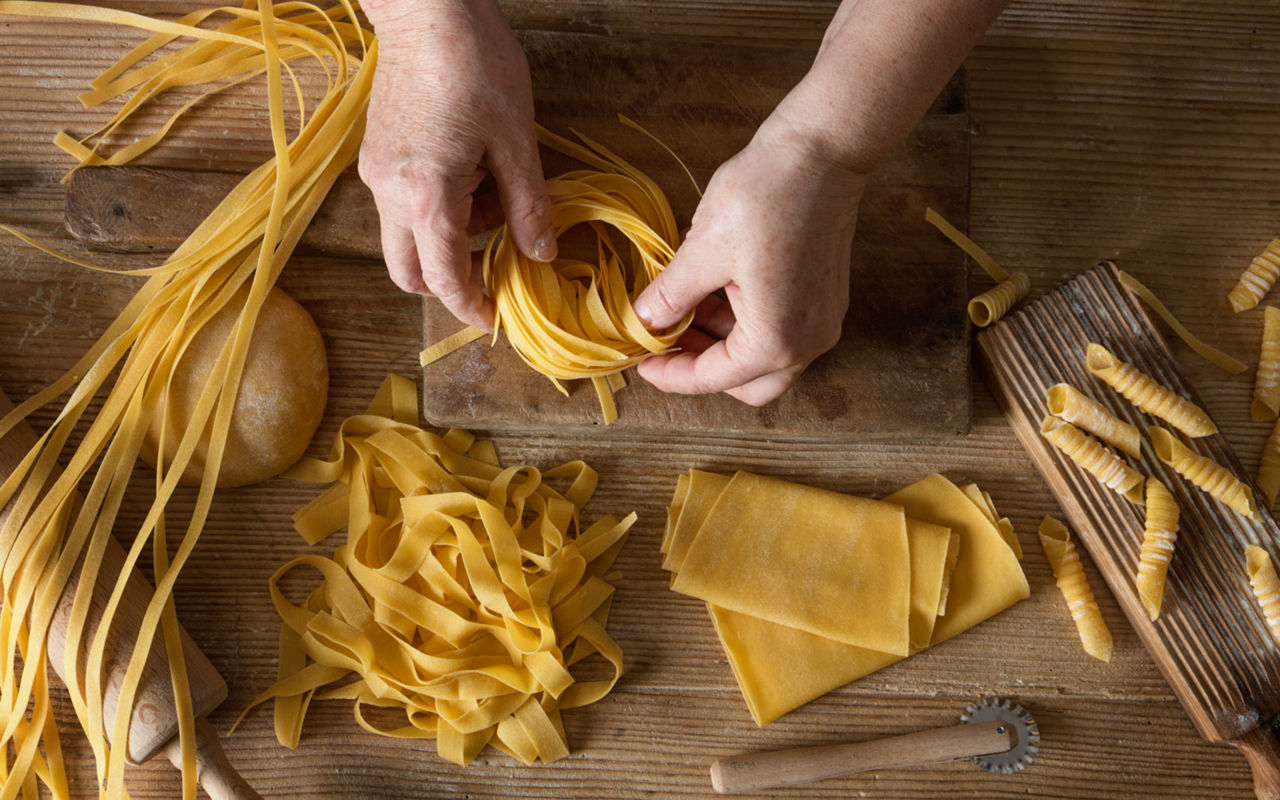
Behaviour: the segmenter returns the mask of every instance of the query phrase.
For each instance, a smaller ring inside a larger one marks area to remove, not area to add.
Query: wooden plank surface
[[[847,778],[788,791],[788,797],[855,797],[1249,798],[1253,790],[1246,763],[1232,748],[1204,743],[1086,555],[1086,567],[1117,645],[1113,661],[1103,666],[1084,654],[1033,536],[1036,523],[1059,508],[984,386],[974,383],[972,432],[939,441],[868,441],[852,436],[718,436],[617,431],[592,435],[537,429],[495,436],[504,459],[543,467],[579,456],[600,469],[603,482],[587,516],[636,510],[641,517],[618,563],[623,573],[611,626],[627,658],[627,672],[616,692],[600,704],[564,715],[574,756],[547,768],[525,768],[492,754],[465,771],[442,762],[422,743],[389,742],[361,732],[340,704],[316,704],[297,752],[278,748],[267,713],[254,713],[227,743],[231,760],[267,797],[392,798],[440,795],[485,798],[711,797],[706,768],[715,756],[748,750],[859,739],[946,724],[976,695],[994,691],[1015,695],[1036,714],[1045,740],[1036,764],[1016,777],[992,776],[965,763]],[[1279,181],[1273,135],[1280,118],[1280,56],[1271,45],[1280,29],[1280,10],[1261,0],[1206,4],[1128,0],[1013,2],[968,61],[972,122],[971,232],[1001,262],[1029,270],[1037,294],[1104,257],[1115,258],[1159,293],[1196,332],[1249,360],[1256,347],[1262,314],[1231,315],[1223,298],[1244,265],[1274,234]],[[663,515],[677,472],[691,467],[750,470],[878,497],[933,470],[983,483],[1015,525],[1025,549],[1031,598],[963,636],[857,682],[760,730],[751,723],[700,604],[668,592],[658,553]],[[289,514],[314,494],[310,487],[277,481],[223,493],[177,592],[177,606],[185,625],[229,682],[232,697],[211,719],[222,730],[274,676],[276,622],[266,590],[266,578],[287,558],[310,550],[289,531]],[[109,116],[104,109],[82,110],[74,96],[95,73],[138,41],[137,35],[103,27],[3,18],[0,26],[0,218],[73,250],[62,226],[64,159],[48,142],[60,126],[85,134]],[[342,417],[360,410],[388,370],[414,374],[421,329],[418,302],[398,294],[376,265],[302,257],[285,273],[283,285],[317,317],[329,348],[333,382],[330,407],[314,452],[322,452]],[[136,281],[125,275],[91,275],[0,237],[0,385],[12,398],[26,397],[67,368],[124,303]],[[637,3],[515,0],[504,5],[519,27],[665,37],[689,41],[816,47],[833,2],[718,4],[688,0]],[[270,151],[257,97],[248,90],[232,92],[217,114],[195,115],[146,165],[246,172]],[[1227,376],[1175,344],[1174,357],[1251,473],[1269,427],[1248,420],[1251,376]],[[167,764],[135,769],[130,783],[135,797],[174,798],[178,781]],[[93,767],[82,739],[65,737],[77,797],[93,796]],[[129,1],[130,10],[182,12],[188,3]],[[121,524],[139,523],[144,505],[135,497]],[[109,255],[103,262],[124,269],[147,259]],[[74,727],[70,705],[59,699],[59,719]],[[975,291],[991,284],[974,268]],[[184,494],[174,514],[191,509]]]

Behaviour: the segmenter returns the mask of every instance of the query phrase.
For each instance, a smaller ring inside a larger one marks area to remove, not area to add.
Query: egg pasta
[[[1130,365],[1123,362],[1100,344],[1090,343],[1086,350],[1086,365],[1090,371],[1120,393],[1140,410],[1166,421],[1182,432],[1191,437],[1207,436],[1217,432],[1217,427],[1207,413],[1193,402],[1182,397]]]
[[[1038,532],[1040,541],[1053,572],[1058,586],[1067,604],[1085,652],[1101,661],[1110,661],[1113,651],[1112,637],[1102,617],[1068,530],[1064,525],[1051,517],[1045,516],[1041,523]]]
[[[1168,430],[1159,426],[1150,426],[1149,433],[1155,452],[1162,461],[1199,488],[1241,515],[1257,520],[1259,516],[1252,490],[1229,471],[1211,458],[1194,453]]]
[[[1168,567],[1174,552],[1179,522],[1179,510],[1172,494],[1158,479],[1151,477],[1146,481],[1144,537],[1140,555],[1136,581],[1138,595],[1150,620],[1155,621],[1160,614],[1164,593]]]

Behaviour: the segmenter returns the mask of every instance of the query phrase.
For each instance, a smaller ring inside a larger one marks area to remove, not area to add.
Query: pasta
[[[1193,437],[1207,436],[1217,432],[1217,428],[1207,413],[1189,400],[1185,399],[1135,368],[1121,361],[1100,344],[1090,343],[1086,351],[1086,365],[1090,371],[1118,391],[1139,409],[1144,412],[1163,419],[1187,435]]]
[[[1041,432],[1044,437],[1073,461],[1105,485],[1135,503],[1142,503],[1142,485],[1144,476],[1106,448],[1098,441],[1066,421],[1053,416],[1046,416],[1042,422]]]
[[[1280,643],[1280,581],[1269,554],[1261,546],[1249,545],[1246,549],[1246,570],[1250,580],[1251,587],[1273,637]]]
[[[1280,310],[1273,306],[1266,306],[1264,310],[1264,326],[1260,350],[1260,357],[1256,372],[1254,393],[1251,408],[1251,417],[1254,422],[1275,419],[1280,412]]]
[[[1084,395],[1069,384],[1059,383],[1046,389],[1046,401],[1049,412],[1092,434],[1108,444],[1135,458],[1140,457],[1140,433],[1136,427],[1119,419],[1098,402]]]
[[[1137,592],[1150,620],[1155,621],[1160,613],[1165,587],[1167,570],[1175,548],[1179,519],[1179,510],[1171,493],[1157,478],[1149,477],[1146,484],[1146,511],[1144,536],[1136,579]]]
[[[1077,552],[1066,527],[1051,517],[1045,516],[1039,528],[1039,538],[1056,580],[1077,628],[1083,648],[1088,655],[1108,663],[1113,653],[1113,641],[1089,585]]]
[[[1191,349],[1211,363],[1232,374],[1244,372],[1247,368],[1246,364],[1209,345],[1190,332],[1148,288],[1128,273],[1121,271],[1117,274],[1121,284],[1132,292],[1160,316]]]
[[[1014,305],[1030,293],[1030,280],[1026,273],[1020,271],[1012,274],[1010,278],[997,284],[994,288],[971,299],[968,305],[968,313],[972,322],[979,327],[985,327],[997,321]]]
[[[1255,307],[1271,289],[1280,273],[1280,239],[1272,239],[1260,254],[1253,258],[1233,289],[1228,294],[1228,299],[1234,311],[1238,313]]]
[[[1208,494],[1242,515],[1258,521],[1259,515],[1251,489],[1213,459],[1194,453],[1181,442],[1169,431],[1159,426],[1151,426],[1149,431],[1155,452],[1162,461]]]
[[[1274,426],[1263,448],[1256,483],[1266,498],[1268,509],[1273,508],[1280,490],[1280,419]]]
[[[281,567],[270,580],[271,598],[282,619],[278,681],[249,706],[274,698],[277,739],[294,748],[311,699],[351,699],[358,724],[372,732],[400,738],[435,738],[439,756],[464,766],[489,744],[526,763],[553,761],[569,754],[558,711],[599,701],[622,673],[622,652],[605,628],[613,587],[605,580],[636,514],[618,520],[608,515],[580,531],[578,516],[596,488],[596,472],[578,460],[541,473],[532,467],[501,467],[471,434],[456,429],[440,437],[406,421],[418,417],[411,381],[392,376],[368,413],[348,419],[341,426],[328,460],[306,459],[289,472],[293,478],[332,483],[331,489],[298,514],[296,521],[310,543],[344,526],[347,536],[331,558],[306,554]],[[286,599],[279,585],[287,575],[304,567],[319,572],[323,582],[298,606]],[[568,668],[597,653],[612,666],[611,678],[578,683]],[[406,724],[387,730],[366,718],[368,708],[398,709]],[[394,383],[408,384],[402,405],[392,400]],[[334,514],[330,491],[346,500]],[[557,492],[547,481],[563,481],[568,488]]]

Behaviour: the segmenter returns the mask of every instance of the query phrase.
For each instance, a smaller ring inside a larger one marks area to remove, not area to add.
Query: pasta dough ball
[[[249,345],[217,484],[221,487],[245,486],[278,475],[302,457],[321,420],[327,399],[328,373],[323,338],[308,312],[279,289],[272,289],[265,300]],[[164,433],[166,463],[171,462],[220,351],[235,324],[247,296],[247,289],[241,291],[195,336],[175,368],[171,385],[161,399],[140,456],[153,467],[167,409],[167,429]],[[208,449],[208,427],[182,477],[183,484],[198,485],[202,477]]]

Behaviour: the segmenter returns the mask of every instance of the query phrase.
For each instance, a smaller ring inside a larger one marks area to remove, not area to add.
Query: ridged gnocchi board
[[[873,175],[860,206],[850,289],[851,303],[839,345],[817,360],[785,396],[765,408],[752,408],[724,395],[688,396],[662,394],[628,371],[628,387],[617,393],[618,428],[661,431],[686,430],[756,435],[854,433],[862,437],[897,440],[954,435],[968,431],[970,406],[967,266],[963,255],[923,220],[928,206],[965,228],[968,216],[968,115],[964,76],[956,78],[911,136]],[[619,112],[641,123],[682,158],[703,185],[717,166],[747,144],[759,124],[812,63],[812,50],[745,47],[563,34],[525,35],[539,120],[555,132],[582,131],[645,171],[668,193],[679,225],[688,225],[698,194],[673,159],[650,140],[618,123]],[[424,414],[433,424],[492,430],[546,427],[585,429],[601,424],[600,408],[590,381],[569,381],[567,398],[535,371],[531,371],[502,337],[494,347],[480,339],[424,370]],[[462,326],[433,299],[424,303],[424,341],[439,342]],[[580,165],[544,151],[545,174],[556,175]]]
[[[1236,746],[1249,760],[1258,797],[1280,798],[1280,743],[1272,729],[1280,709],[1280,648],[1269,632],[1245,573],[1245,546],[1256,544],[1279,556],[1280,528],[1265,509],[1259,522],[1248,520],[1202,492],[1156,458],[1145,430],[1155,421],[1086,370],[1084,355],[1088,342],[1099,342],[1128,363],[1203,407],[1145,308],[1120,282],[1116,265],[1106,261],[1067,282],[976,336],[977,366],[1005,412],[1016,435],[1035,464],[1138,635],[1203,738]],[[1040,434],[1041,421],[1047,413],[1044,391],[1058,381],[1071,384],[1144,432],[1141,459],[1127,459],[1136,468],[1163,481],[1177,500],[1181,516],[1175,553],[1170,565],[1162,612],[1155,622],[1148,619],[1134,585],[1144,528],[1144,510],[1100,483],[1053,447]],[[1222,434],[1183,440],[1195,452],[1212,458],[1252,485],[1252,480]]]

